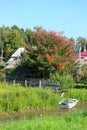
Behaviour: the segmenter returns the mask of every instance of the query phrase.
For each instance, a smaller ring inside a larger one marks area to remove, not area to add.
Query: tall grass
[[[75,89],[70,89],[67,93],[66,92],[64,96],[69,98],[69,97],[78,99],[80,102],[87,102],[87,89],[83,88],[84,89],[77,89],[73,88]]]
[[[35,118],[31,120],[22,120],[15,122],[10,122],[2,124],[0,124],[0,130],[80,130],[78,129],[83,130],[87,130],[87,112],[77,112],[73,113],[70,113],[63,116],[53,116],[49,117]]]
[[[20,111],[27,108],[31,109],[34,108],[36,109],[41,108],[52,108],[57,106],[58,102],[59,95],[58,94],[54,94],[51,89],[33,88],[29,87],[28,89],[27,87],[25,88],[18,84],[16,86],[5,84],[7,83],[0,83],[0,112],[4,112],[3,111],[7,112],[16,111]]]
[[[24,87],[19,84],[14,85],[10,85],[6,83],[0,83],[0,112],[5,112],[20,111],[27,108],[32,109],[32,108],[37,109],[39,108],[44,109],[44,108],[48,109],[52,109],[57,107],[58,106],[58,102],[63,99],[66,98],[75,98],[82,102],[86,102],[87,100],[87,90],[85,89],[71,89],[67,92],[65,94],[62,98],[60,93],[54,93],[51,89],[35,88],[28,87]]]

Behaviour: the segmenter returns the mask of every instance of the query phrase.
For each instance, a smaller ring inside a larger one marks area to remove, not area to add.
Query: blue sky
[[[64,31],[64,35],[68,37],[68,38],[72,37],[76,39],[77,37],[81,36],[87,38],[87,0],[0,0],[0,27],[3,25],[11,27],[11,26],[16,25],[21,28],[27,29],[25,28],[33,29],[34,26],[42,26],[43,29],[59,32]]]

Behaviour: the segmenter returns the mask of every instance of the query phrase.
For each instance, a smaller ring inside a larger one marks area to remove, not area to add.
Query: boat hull
[[[65,99],[67,100],[63,100],[59,102],[59,106],[62,108],[66,108],[69,109],[74,107],[74,105],[75,107],[78,101],[77,99]]]

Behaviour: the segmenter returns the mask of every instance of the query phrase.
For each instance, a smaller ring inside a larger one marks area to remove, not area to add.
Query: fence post
[[[13,80],[13,84],[15,87],[15,80]]]
[[[39,88],[41,88],[41,80],[39,80]]]
[[[4,83],[6,83],[6,77],[4,80]]]
[[[27,80],[25,80],[25,85],[27,88]]]

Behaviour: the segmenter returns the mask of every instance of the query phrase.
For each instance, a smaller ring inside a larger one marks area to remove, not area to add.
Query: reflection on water
[[[79,101],[75,108],[69,110],[67,109],[63,109],[59,108],[59,107],[54,110],[40,109],[37,110],[33,109],[35,110],[30,110],[26,109],[26,110],[20,112],[16,112],[6,113],[0,114],[0,121],[3,122],[7,122],[12,120],[16,120],[16,121],[20,119],[29,119],[37,117],[40,117],[48,115],[50,116],[54,115],[58,115],[59,116],[64,114],[70,112],[81,110],[87,110],[87,102],[85,103],[81,103]]]
[[[83,103],[84,102],[78,102],[77,106],[76,106],[78,110],[86,110],[87,112],[87,102]]]

